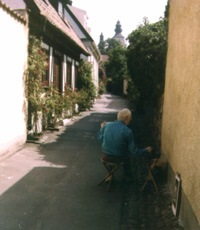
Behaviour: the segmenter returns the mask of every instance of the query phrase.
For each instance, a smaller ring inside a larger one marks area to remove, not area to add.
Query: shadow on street
[[[117,171],[114,182],[111,186],[110,192],[106,192],[107,184],[97,185],[100,180],[106,175],[106,170],[100,161],[101,151],[101,147],[97,140],[97,135],[102,121],[115,121],[119,110],[128,106],[126,99],[105,93],[102,98],[97,100],[92,110],[86,112],[72,123],[61,129],[61,131],[50,133],[46,136],[46,142],[42,144],[26,144],[22,149],[0,163],[0,170],[1,174],[0,189],[1,194],[0,201],[0,229],[5,230],[81,230],[127,230],[131,229],[138,230],[142,229],[147,230],[163,229],[162,230],[174,229],[172,230],[181,229],[171,211],[168,194],[163,184],[158,184],[160,193],[155,192],[152,182],[149,181],[144,191],[141,191],[142,184],[144,183],[147,172],[142,159],[133,158],[132,163],[134,181],[130,184],[123,184],[123,169]],[[136,138],[139,144],[141,134]],[[134,124],[135,129],[139,129],[139,121],[137,126]]]

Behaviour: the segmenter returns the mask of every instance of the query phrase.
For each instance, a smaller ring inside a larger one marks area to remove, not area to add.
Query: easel
[[[143,191],[149,179],[151,178],[153,182],[155,188],[158,193],[158,189],[155,181],[153,175],[153,171],[159,159],[159,156],[158,158],[154,158],[150,160],[149,159],[146,163],[146,166],[148,170],[148,174],[145,182],[142,188],[142,192]],[[153,162],[151,165],[150,162],[153,161]]]

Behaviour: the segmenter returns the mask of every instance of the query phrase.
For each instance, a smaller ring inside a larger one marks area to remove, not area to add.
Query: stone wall
[[[200,36],[200,0],[170,0],[168,45],[168,49],[166,73],[166,79],[163,114],[162,131],[162,151],[166,157],[174,174],[179,171],[182,181],[182,190],[185,195],[182,199],[187,199],[196,218],[198,223],[200,223],[200,194],[199,196],[200,187],[200,103],[200,44],[199,40]],[[190,222],[186,218],[186,210],[181,209],[180,214],[181,221]],[[188,226],[191,224],[190,223],[184,224]],[[189,227],[187,229],[195,229],[190,227]]]

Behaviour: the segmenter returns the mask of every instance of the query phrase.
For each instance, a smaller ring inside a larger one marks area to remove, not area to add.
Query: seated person
[[[131,171],[129,154],[135,156],[145,156],[152,151],[152,147],[141,148],[137,148],[135,145],[133,133],[131,129],[127,127],[129,124],[131,120],[131,111],[128,109],[123,109],[118,113],[117,117],[117,121],[115,122],[107,122],[109,123],[104,122],[101,124],[101,128],[99,132],[98,133],[98,140],[102,145],[102,159],[105,161],[116,163],[124,162],[124,164],[125,180],[130,181],[131,179]]]

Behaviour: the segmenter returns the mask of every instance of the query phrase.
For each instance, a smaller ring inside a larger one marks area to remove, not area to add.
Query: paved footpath
[[[127,100],[108,94],[104,94],[101,98],[97,100],[93,108],[89,111],[84,112],[68,121],[65,126],[60,127],[59,131],[50,132],[50,131],[45,132],[39,143],[27,143],[15,152],[9,155],[0,158],[0,230],[16,230],[20,229],[25,230],[127,230],[132,229],[136,230],[143,229],[149,230],[151,229],[174,230],[181,229],[171,212],[166,191],[162,185],[160,196],[156,193],[150,182],[145,192],[141,192],[141,185],[144,181],[145,171],[140,167],[142,163],[138,161],[134,161],[135,166],[133,172],[135,179],[131,184],[123,184],[123,171],[119,169],[115,182],[112,186],[110,192],[106,192],[106,184],[96,186],[106,172],[100,161],[101,148],[97,141],[97,133],[102,121],[112,121],[116,119],[117,112],[128,105]]]

